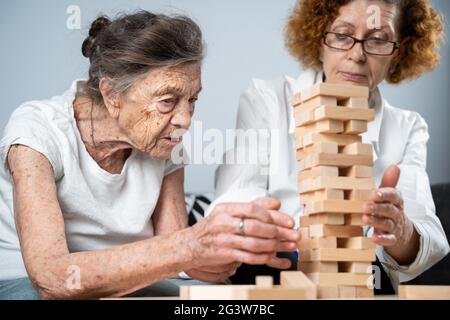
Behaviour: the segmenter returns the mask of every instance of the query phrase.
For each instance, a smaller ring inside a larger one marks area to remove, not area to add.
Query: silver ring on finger
[[[245,225],[245,221],[242,217],[239,224],[240,235],[241,234],[243,236],[245,236],[245,229],[244,231]]]

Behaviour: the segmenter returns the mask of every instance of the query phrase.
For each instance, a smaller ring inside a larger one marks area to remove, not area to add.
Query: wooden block
[[[316,294],[315,290],[311,290],[303,288],[285,288],[280,286],[276,286],[273,288],[252,288],[248,289],[246,293],[247,295],[246,299],[249,300],[309,300],[316,299]]]
[[[357,142],[361,142],[362,140],[361,136],[356,135],[342,134],[329,134],[311,133],[307,133],[302,137],[302,144],[301,142],[302,147],[306,147],[313,144],[321,141],[334,142],[340,146],[344,146],[353,143]],[[301,138],[296,135],[296,140]]]
[[[316,214],[318,215],[308,216],[301,216],[300,219],[300,226],[305,227],[313,225],[324,225],[322,224],[331,225],[344,225],[345,219],[345,217],[341,214]]]
[[[273,287],[273,277],[271,276],[256,276],[255,279],[256,285],[259,289],[260,287],[264,288],[269,288]]]
[[[345,238],[346,237],[359,237],[363,236],[363,228],[359,226],[355,226],[333,225],[326,225],[321,224],[317,225],[309,225],[309,234],[310,238],[331,237]]]
[[[362,178],[340,177],[336,177],[320,176],[314,179],[306,179],[298,183],[298,190],[299,194],[311,192],[324,189],[330,189],[349,190],[358,189],[371,190],[374,186],[375,182],[374,178]]]
[[[450,286],[443,286],[421,285],[398,285],[399,299],[423,300],[450,300]]]
[[[306,101],[318,96],[329,96],[336,97],[342,99],[346,99],[350,97],[360,97],[368,99],[369,95],[369,91],[368,87],[348,85],[341,84],[325,83],[318,83],[310,88],[301,92],[301,101]]]
[[[356,287],[356,297],[359,298],[373,298],[374,296],[374,290],[367,287]]]
[[[320,153],[308,156],[304,159],[300,161],[298,165],[301,170],[309,169],[315,166],[329,166],[346,167],[350,167],[356,165],[360,165],[369,166],[373,165],[373,155],[360,155],[334,154]]]
[[[300,104],[301,104],[301,93],[296,93],[295,95],[294,93],[292,100],[292,104],[294,107]]]
[[[375,249],[375,245],[372,240],[372,238],[364,237],[356,237],[352,238],[339,238],[337,241],[338,248],[359,249]]]
[[[179,297],[184,300],[246,300],[248,297],[248,290],[255,286],[251,285],[195,285],[193,286],[180,286],[180,293],[183,295]]]
[[[345,168],[341,168],[339,171],[339,175],[342,176],[346,176],[356,178],[365,178],[372,177],[373,175],[373,167],[371,166],[366,166],[357,165]]]
[[[340,120],[326,120],[326,119],[301,127],[297,127],[296,130],[300,131],[300,135],[304,135],[308,133],[324,133],[328,134],[335,133],[340,133],[344,131],[344,122]]]
[[[372,274],[372,263],[368,262],[339,262],[338,264],[338,268],[339,272],[350,273],[357,273],[361,274],[363,273]]]
[[[297,152],[297,160],[301,160],[312,154],[318,153],[337,154],[338,152],[338,146],[336,143],[330,142],[318,142],[318,143],[302,149],[298,149]]]
[[[338,287],[339,291],[339,298],[343,299],[356,298],[357,294],[356,287],[354,286],[340,286]]]
[[[338,200],[320,200],[308,204],[305,206],[304,215],[307,215],[323,213],[345,213],[343,214],[352,213],[362,213],[364,201]]]
[[[370,109],[355,109],[343,107],[322,106],[314,110],[311,109],[307,116],[307,117],[311,118],[311,115],[313,116],[310,121],[317,121],[325,119],[329,119],[342,120],[344,121],[349,120],[353,120],[370,121],[374,120],[374,111]],[[311,114],[311,110],[313,113]]]
[[[294,110],[295,122],[295,126],[298,127],[304,126],[316,122],[315,117],[315,109],[311,109],[311,110],[304,111],[302,112],[299,110]]]
[[[339,104],[350,108],[361,108],[369,110],[369,102],[367,98],[361,97],[351,97],[347,99],[342,101],[341,100]]]
[[[322,106],[337,106],[337,98],[332,96],[317,96],[317,97],[310,99],[307,101],[303,101],[300,105],[296,105],[294,109],[294,113],[294,114],[298,115],[300,113],[305,112],[310,110],[314,110]],[[296,110],[297,113],[295,113]]]
[[[316,290],[316,286],[303,272],[299,271],[281,271],[280,276],[280,286],[284,288],[301,288],[305,289],[305,291],[310,293],[311,295],[310,299],[315,299],[317,295]]]
[[[300,261],[310,261],[333,262],[371,262],[375,261],[375,251],[372,249],[345,249],[339,248],[335,249],[323,248],[318,249],[311,249],[299,250],[299,257]]]
[[[317,286],[317,298],[320,299],[335,299],[339,298],[339,290],[337,286]]]
[[[345,122],[344,127],[343,133],[346,134],[359,134],[364,133],[368,131],[367,121],[357,120],[350,120]]]
[[[300,172],[298,176],[299,180],[297,181],[299,181],[312,178],[316,178],[320,176],[332,176],[336,177],[339,176],[339,169],[338,167],[330,166],[317,166]]]
[[[368,201],[370,198],[373,191],[372,189],[359,189],[355,190],[351,190],[345,191],[345,199],[351,200],[364,201]]]
[[[373,149],[372,144],[361,143],[357,142],[359,143],[353,143],[343,147],[342,149],[342,153],[346,154],[359,155],[372,155],[373,153]]]
[[[307,239],[311,238],[309,236],[309,228],[307,227],[301,227],[299,230],[301,234],[302,239]]]
[[[345,214],[344,217],[344,223],[345,225],[356,226],[362,226],[364,225],[362,219],[363,214],[357,213],[353,213],[355,214]]]
[[[313,273],[321,272],[328,273],[337,273],[338,271],[338,262],[305,262],[299,261],[298,264],[298,269],[306,274]]]
[[[306,239],[306,238],[301,239],[298,243],[298,249],[303,250],[311,249],[328,248],[337,248],[337,238],[335,237],[325,237],[323,238],[313,238],[315,239],[310,238]]]
[[[307,276],[315,283],[320,286],[366,286],[369,278],[373,275],[363,274],[341,273],[312,273]]]
[[[312,202],[322,200],[344,200],[344,191],[342,190],[330,189],[324,189],[322,190],[321,190],[309,193],[304,193],[300,195],[300,202],[305,205]],[[329,223],[332,224],[336,224],[334,223]]]

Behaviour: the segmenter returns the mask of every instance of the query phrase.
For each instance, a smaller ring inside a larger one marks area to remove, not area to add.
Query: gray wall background
[[[4,127],[12,111],[22,103],[29,100],[44,99],[61,93],[66,90],[74,79],[87,75],[88,61],[81,55],[80,46],[88,31],[90,23],[100,12],[110,15],[140,8],[158,12],[187,14],[196,20],[202,28],[207,46],[207,56],[203,69],[203,92],[198,103],[195,119],[203,122],[203,129],[216,128],[223,130],[234,127],[239,95],[252,78],[272,79],[286,74],[296,77],[301,71],[297,63],[288,55],[283,44],[283,29],[285,20],[296,0],[261,1],[255,0],[230,0],[226,1],[212,0],[132,0],[98,0],[94,1],[82,0],[43,0],[37,1],[5,0],[0,2],[0,91],[1,95],[0,118],[0,131]],[[396,86],[382,85],[384,93],[392,105],[417,111],[427,120],[431,137],[428,152],[428,171],[432,183],[450,182],[450,86],[450,71],[449,46],[448,41],[442,51],[442,63],[437,70],[415,81]],[[186,190],[192,192],[212,191],[215,166],[193,165],[187,168]],[[66,12],[68,5],[78,5],[81,10],[81,30],[71,30],[66,27],[66,21],[69,16]],[[433,5],[443,13],[445,17],[450,17],[450,0],[432,0]],[[446,35],[450,31],[447,22]]]

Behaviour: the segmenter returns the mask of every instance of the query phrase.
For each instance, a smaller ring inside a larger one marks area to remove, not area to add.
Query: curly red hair
[[[416,78],[422,74],[432,70],[440,63],[440,57],[438,49],[443,39],[443,29],[444,21],[442,16],[432,8],[427,0],[382,0],[388,3],[397,5],[401,14],[398,24],[398,30],[401,43],[397,57],[392,61],[386,81],[390,83],[399,83],[404,80]],[[320,59],[320,50],[322,36],[328,25],[336,19],[340,8],[353,0],[299,0],[288,20],[285,30],[285,44],[291,54],[302,63],[304,67],[319,69],[323,66]]]

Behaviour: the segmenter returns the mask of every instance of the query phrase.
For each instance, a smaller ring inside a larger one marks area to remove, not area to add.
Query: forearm
[[[96,251],[75,253],[54,257],[49,261],[35,261],[32,265],[36,266],[30,270],[33,276],[31,277],[43,298],[50,298],[62,299],[66,298],[93,299],[104,297],[116,297],[125,295],[145,287],[151,284],[170,277],[188,267],[191,261],[190,251],[185,243],[189,243],[190,230],[186,229],[167,236],[160,236],[150,239],[108,249]],[[79,270],[79,286],[67,286],[68,279],[73,280],[74,274],[68,274],[68,270]]]

